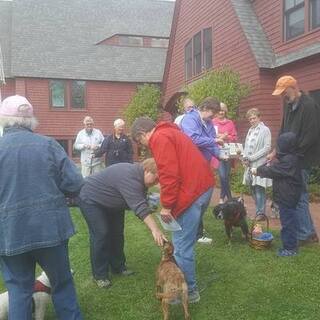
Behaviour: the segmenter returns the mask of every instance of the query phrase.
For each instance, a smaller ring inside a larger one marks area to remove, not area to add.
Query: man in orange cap
[[[310,96],[299,90],[297,80],[291,76],[287,75],[279,78],[276,84],[275,89],[271,95],[278,96],[282,96],[284,100],[283,117],[279,134],[286,132],[292,132],[296,134],[298,141],[298,148],[297,152],[303,156],[302,160],[303,178],[305,187],[297,206],[298,218],[297,216],[298,228],[298,232],[297,237],[302,244],[318,242],[319,240],[315,231],[309,208],[309,198],[307,190],[308,179],[311,166],[319,165],[320,161],[320,131],[319,127],[320,117],[320,108]],[[275,154],[275,150],[268,156],[269,160],[273,158]]]

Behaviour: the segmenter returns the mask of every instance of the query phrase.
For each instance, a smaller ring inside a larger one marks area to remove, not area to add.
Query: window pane
[[[304,33],[304,7],[302,7],[286,15],[286,38],[287,40],[297,36]]]
[[[204,29],[204,35],[203,33],[204,43],[204,62],[203,64],[205,69],[208,69],[212,67],[212,29],[210,28],[206,29]]]
[[[142,37],[126,36],[119,36],[119,43],[120,45],[129,46],[143,46],[143,39]]]
[[[194,36],[193,41],[193,49],[194,75],[201,73],[202,69],[202,63],[201,58],[202,54],[201,45],[201,32],[200,32]]]
[[[72,94],[71,92],[72,106],[74,108],[84,108],[85,106],[85,86],[86,82],[84,81],[72,81]]]
[[[192,41],[190,40],[185,47],[185,75],[186,79],[188,79],[192,77]]]
[[[312,29],[316,28],[320,26],[320,0],[313,0],[310,2],[310,6],[311,14],[310,13],[311,27]]]
[[[151,40],[151,47],[159,47],[166,48],[168,47],[169,39],[153,38]]]
[[[285,10],[287,10],[294,7],[295,3],[295,1],[293,0],[285,0]]]
[[[51,80],[50,83],[50,89],[51,103],[52,107],[61,108],[65,107],[65,82],[61,80]]]
[[[285,0],[285,10],[287,10],[293,8],[298,5],[305,2],[303,1],[305,0]]]
[[[64,149],[67,154],[68,152],[68,140],[56,140]]]

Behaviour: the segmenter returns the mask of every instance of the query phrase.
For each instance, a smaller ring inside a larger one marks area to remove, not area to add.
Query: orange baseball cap
[[[290,87],[296,87],[297,83],[296,79],[291,76],[283,76],[279,78],[276,84],[275,90],[273,91],[272,95],[279,95],[285,90]]]

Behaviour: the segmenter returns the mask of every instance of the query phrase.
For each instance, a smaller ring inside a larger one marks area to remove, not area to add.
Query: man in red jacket
[[[131,129],[132,139],[138,143],[148,147],[151,151],[158,168],[159,181],[161,188],[160,198],[162,206],[160,213],[163,221],[168,222],[174,217],[183,230],[173,232],[172,240],[175,248],[174,256],[178,265],[184,273],[188,285],[189,295],[189,303],[198,302],[200,297],[196,282],[195,273],[195,269],[194,246],[196,242],[197,231],[201,217],[204,212],[208,207],[214,183],[214,179],[208,163],[194,144],[191,139],[181,132],[175,124],[164,122],[157,124],[148,117],[142,117],[135,120]]]

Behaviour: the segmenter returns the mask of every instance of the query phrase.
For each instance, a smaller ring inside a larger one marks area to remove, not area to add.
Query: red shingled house
[[[0,0],[0,44],[3,57],[4,72],[6,79],[6,85],[0,87],[2,99],[9,95],[18,94],[26,96],[33,105],[40,124],[36,131],[54,137],[63,145],[70,155],[72,154],[72,144],[78,131],[83,128],[82,119],[87,115],[91,115],[95,121],[95,127],[106,133],[111,133],[114,119],[122,116],[122,111],[136,91],[137,85],[145,83],[161,84],[162,80],[174,6],[173,2],[153,0],[40,0],[22,0],[4,1]]]
[[[280,99],[271,95],[277,78],[285,74],[290,74],[298,79],[301,89],[309,92],[320,102],[320,0],[184,0],[176,0],[174,15],[163,83],[163,106],[173,114],[174,110],[174,98],[184,86],[200,78],[206,70],[213,69],[222,64],[227,64],[240,73],[242,81],[251,83],[252,89],[251,95],[240,104],[240,112],[242,116],[249,107],[258,107],[262,112],[262,119],[271,128],[273,135],[277,134],[281,116]],[[242,138],[249,126],[245,120],[239,120],[238,128]]]

